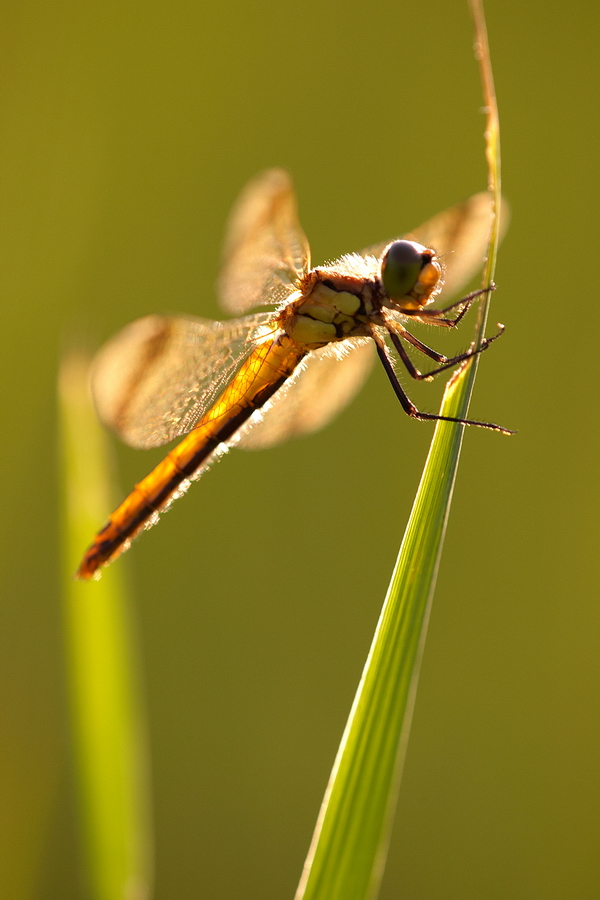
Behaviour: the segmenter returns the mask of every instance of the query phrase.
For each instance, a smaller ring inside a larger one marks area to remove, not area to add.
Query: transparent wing
[[[491,196],[487,193],[478,193],[468,199],[444,211],[403,237],[413,239],[426,246],[435,250],[444,265],[444,282],[443,297],[448,298],[461,290],[483,265],[492,219],[492,209]],[[369,247],[359,253],[364,257],[380,257],[390,240]],[[500,216],[501,236],[505,232],[508,221],[508,206],[503,202]]]
[[[189,317],[171,317],[152,315],[133,321],[108,342],[97,354],[92,365],[91,376],[92,393],[100,419],[131,446],[141,448],[156,447],[191,430],[218,395],[251,350],[255,340],[273,331],[277,327],[271,324],[272,313],[262,313],[225,323]]]
[[[235,205],[229,220],[219,284],[221,304],[228,313],[238,315],[256,306],[280,303],[294,290],[299,280],[310,268],[310,249],[305,235],[299,223],[295,193],[289,174],[281,169],[271,169],[261,174],[246,186]]]
[[[256,413],[242,432],[237,445],[245,449],[262,449],[285,441],[293,437],[313,432],[321,428],[351,400],[361,386],[370,370],[374,359],[374,346],[372,340],[367,337],[330,345],[308,355],[294,374],[274,396],[260,413]]]

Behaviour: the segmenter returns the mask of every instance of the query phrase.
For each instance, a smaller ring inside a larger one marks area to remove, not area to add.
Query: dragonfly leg
[[[419,411],[409,398],[400,384],[387,350],[385,343],[379,334],[373,333],[378,355],[398,399],[407,415],[421,421],[445,421],[454,422],[466,425],[472,425],[507,434],[515,433],[497,424],[427,413]]]
[[[396,331],[388,329],[392,342],[409,374],[413,379],[428,381],[441,372],[482,352],[505,331],[504,326],[499,324],[499,331],[490,338],[485,338],[480,346],[450,358],[446,357],[424,344],[404,329]],[[402,337],[430,358],[442,364],[440,366],[426,373],[421,373],[416,367],[410,358],[401,342]],[[394,328],[399,327],[394,324]]]
[[[493,282],[489,287],[477,290],[469,294],[465,297],[457,301],[442,309],[401,310],[403,315],[414,316],[427,321],[428,324],[444,327],[456,327],[465,315],[476,298],[490,291],[494,291],[496,287]],[[460,307],[460,311],[454,319],[446,318],[446,314],[452,310]]]

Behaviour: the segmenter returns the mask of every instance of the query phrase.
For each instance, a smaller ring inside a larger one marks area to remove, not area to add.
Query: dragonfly
[[[413,322],[454,329],[482,291],[476,291],[453,303],[439,306],[437,300],[455,295],[482,266],[492,219],[491,195],[481,192],[439,214],[407,236],[380,243],[312,269],[309,244],[299,222],[295,193],[290,175],[282,169],[271,169],[254,178],[244,189],[230,216],[218,288],[223,309],[238,317],[222,323],[195,317],[150,315],[130,323],[100,350],[91,367],[92,394],[100,419],[127,444],[136,448],[153,448],[186,435],[119,505],[88,547],[76,576],[83,580],[99,577],[100,569],[126,550],[139,533],[154,524],[162,513],[231,446],[260,449],[321,428],[354,397],[377,355],[405,412],[413,419],[456,422],[510,434],[500,425],[421,412],[408,397],[395,370],[393,351],[412,379],[425,381],[485,350],[504,328],[462,354],[448,357],[431,348],[409,330]],[[409,346],[434,362],[436,367],[421,373],[406,350]],[[256,307],[271,307],[249,315],[241,315]]]

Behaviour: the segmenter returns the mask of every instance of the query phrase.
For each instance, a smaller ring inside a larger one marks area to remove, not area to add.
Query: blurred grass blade
[[[81,554],[111,504],[106,444],[89,399],[87,385],[88,360],[83,354],[70,353],[61,361],[59,395],[61,433],[61,473],[63,501],[63,573],[67,663],[71,708],[73,751],[78,780],[78,790],[91,893],[95,900],[146,900],[150,895],[151,865],[147,754],[144,740],[145,724],[140,702],[137,661],[132,643],[129,613],[121,567],[113,567],[100,581],[84,583],[73,579]]]
[[[445,422],[438,422],[386,599],[330,779],[296,897],[303,900],[362,900],[377,895],[385,862],[389,832],[407,744],[427,626],[460,453],[464,426]],[[477,57],[481,66],[488,117],[486,135],[490,188],[498,210],[500,193],[498,121],[483,12],[477,0],[473,0]],[[443,415],[464,418],[467,414],[478,360],[475,356],[448,383],[440,411]],[[496,217],[493,225],[483,285],[492,283],[497,252],[498,228]],[[476,343],[480,342],[485,327],[489,294],[481,305],[477,324]]]

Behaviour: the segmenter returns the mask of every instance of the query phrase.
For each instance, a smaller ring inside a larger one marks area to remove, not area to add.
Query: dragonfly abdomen
[[[76,577],[86,580],[92,578],[100,567],[111,561],[128,548],[133,538],[157,521],[159,513],[163,511],[188,488],[190,480],[201,475],[220,445],[225,445],[256,410],[260,409],[291,375],[305,354],[286,334],[281,334],[255,348],[230,384],[197,425],[134,489],[114,512],[86,552]]]
[[[141,531],[154,524],[160,512],[165,511],[172,501],[186,490],[190,479],[203,464],[207,464],[220,441],[217,437],[202,440],[202,436],[194,431],[161,461],[133,490],[113,513],[86,553],[77,574],[78,578],[89,579],[103,565],[117,557]],[[188,459],[184,469],[180,468],[174,452],[184,450],[193,436],[196,452],[186,454]]]

